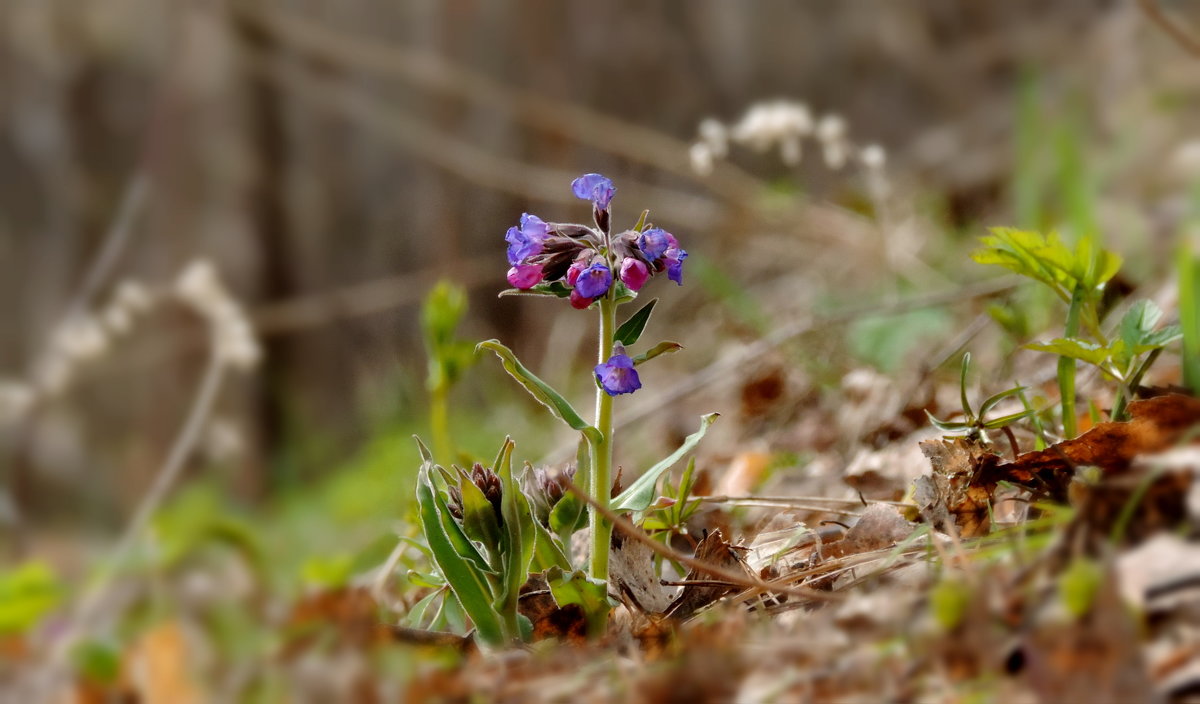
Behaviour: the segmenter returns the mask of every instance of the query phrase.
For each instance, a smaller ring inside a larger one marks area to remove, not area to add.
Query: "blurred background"
[[[956,375],[959,351],[976,339],[997,385],[1012,379],[1011,349],[1047,328],[1058,309],[1009,288],[967,258],[988,225],[1098,232],[1127,262],[1120,285],[1162,298],[1169,252],[1196,223],[1200,172],[1200,69],[1136,1],[844,2],[413,0],[387,3],[286,1],[6,0],[0,14],[0,410],[0,553],[9,567],[37,559],[69,582],[105,554],[150,492],[204,387],[214,333],[232,330],[224,370],[153,526],[182,555],[208,540],[213,520],[244,528],[284,594],[351,574],[386,557],[413,488],[412,433],[428,434],[427,360],[420,319],[422,301],[439,279],[463,287],[469,308],[455,334],[467,342],[499,337],[533,369],[587,406],[593,317],[546,300],[496,297],[505,284],[504,231],[526,210],[553,221],[587,221],[587,206],[571,196],[570,181],[588,171],[614,179],[616,226],[631,227],[644,208],[691,252],[682,289],[656,279],[648,293],[663,298],[651,332],[688,348],[645,375],[646,388],[616,411],[635,426],[616,453],[631,471],[693,430],[697,414],[718,409],[729,419],[706,452],[715,476],[741,447],[785,454],[794,465],[808,453],[882,442],[878,422],[805,418],[848,397],[845,375],[858,371],[914,401],[933,374]],[[451,432],[462,453],[489,456],[508,433],[529,461],[560,458],[571,437],[526,399],[491,358],[467,367],[449,395]],[[797,153],[754,132],[753,106],[806,109],[813,123]],[[1162,1],[1173,21],[1200,37],[1200,5]],[[1024,318],[999,320],[1013,299]]]

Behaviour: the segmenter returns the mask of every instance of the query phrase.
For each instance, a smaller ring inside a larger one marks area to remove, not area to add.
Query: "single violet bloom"
[[[573,193],[578,198],[592,201],[598,210],[607,210],[616,190],[611,180],[597,173],[590,173],[575,179],[572,184]]]
[[[531,265],[519,264],[510,268],[507,274],[507,281],[514,287],[518,289],[525,290],[531,288],[542,280],[542,267],[539,265]]]
[[[535,215],[523,213],[518,227],[510,227],[506,234],[505,239],[509,244],[507,252],[509,263],[515,265],[524,260],[541,252],[543,248],[545,241],[550,235],[548,224]]]
[[[651,228],[640,234],[637,241],[637,246],[649,260],[653,261],[661,258],[670,246],[677,246],[672,235],[661,228]]]
[[[620,280],[632,291],[639,291],[650,277],[651,273],[646,264],[639,260],[632,257],[626,257],[623,261],[620,270]]]
[[[605,363],[597,365],[594,370],[597,379],[604,392],[610,396],[631,393],[641,388],[641,383],[632,359],[623,353],[623,347],[618,345],[613,348],[615,353]]]
[[[594,299],[605,295],[611,286],[613,278],[610,269],[602,263],[597,262],[590,265],[579,274],[574,287],[582,297]]]
[[[689,255],[686,251],[677,247],[673,247],[664,254],[663,260],[666,264],[669,279],[675,282],[679,285],[682,285],[682,269],[683,261]]]

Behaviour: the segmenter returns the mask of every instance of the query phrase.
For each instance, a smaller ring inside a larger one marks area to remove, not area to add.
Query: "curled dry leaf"
[[[667,610],[667,615],[678,620],[686,620],[702,608],[733,592],[739,591],[741,587],[733,585],[711,584],[716,579],[711,575],[693,568],[688,574],[685,581],[709,582],[704,584],[690,584],[686,585]],[[725,540],[720,530],[714,530],[705,537],[696,549],[695,558],[707,564],[743,573],[749,577],[753,576],[746,565],[742,553],[746,550],[732,545]]]

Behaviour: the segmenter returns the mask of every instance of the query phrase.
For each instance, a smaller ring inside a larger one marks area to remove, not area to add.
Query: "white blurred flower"
[[[861,163],[867,168],[873,170],[882,169],[886,162],[886,154],[884,148],[877,144],[866,145],[860,152],[859,156]]]
[[[706,176],[712,173],[714,164],[714,154],[709,144],[702,142],[698,142],[690,146],[689,155],[693,171],[702,176]]]
[[[113,304],[122,308],[131,313],[142,313],[147,311],[153,306],[154,298],[150,292],[140,283],[131,280],[121,281],[116,288],[113,298]]]
[[[829,114],[822,117],[818,123],[816,129],[816,136],[819,141],[826,143],[840,141],[845,137],[846,131],[846,124],[844,120],[841,116],[834,114]]]
[[[209,321],[216,347],[216,353],[223,362],[239,369],[246,370],[256,365],[262,354],[249,321],[240,305],[226,290],[211,262],[197,259],[187,266],[175,281],[174,292],[182,302],[190,306]]]
[[[35,390],[22,382],[12,381],[0,381],[0,426],[11,424],[17,422],[27,414],[32,407],[36,397]]]
[[[713,118],[705,118],[700,122],[698,130],[701,142],[707,146],[711,157],[724,158],[728,152],[728,131],[724,124]]]
[[[108,338],[101,324],[91,315],[81,315],[68,320],[59,327],[54,336],[52,343],[58,352],[76,361],[90,361],[102,356],[108,348]]]

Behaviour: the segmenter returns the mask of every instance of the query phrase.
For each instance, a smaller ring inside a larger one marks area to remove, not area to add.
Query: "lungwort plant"
[[[592,203],[592,224],[552,223],[527,213],[506,234],[510,289],[500,295],[529,295],[566,299],[573,308],[595,310],[599,319],[597,363],[591,372],[596,386],[594,419],[589,423],[560,393],[525,367],[511,350],[496,339],[477,345],[498,355],[506,371],[553,415],[581,435],[575,466],[562,472],[527,467],[516,477],[512,467],[513,442],[507,438],[491,468],[478,464],[470,470],[439,467],[423,444],[417,494],[421,523],[432,560],[483,644],[500,646],[531,637],[532,625],[517,609],[521,589],[534,575],[551,593],[560,608],[576,603],[586,616],[590,633],[602,630],[608,611],[607,579],[612,526],[601,511],[565,488],[564,476],[573,475],[572,484],[585,486],[593,504],[620,513],[643,514],[654,501],[658,480],[697,445],[717,414],[704,415],[699,428],[674,452],[650,468],[616,497],[611,498],[614,397],[638,391],[642,385],[638,370],[644,362],[682,347],[668,340],[633,354],[658,301],[650,300],[617,326],[619,307],[634,300],[650,278],[661,273],[680,285],[686,253],[672,234],[649,223],[647,210],[631,229],[613,233],[610,206],[616,190],[609,178],[589,173],[572,182],[573,194]],[[586,572],[572,564],[568,548],[573,533],[590,526],[590,550]]]

